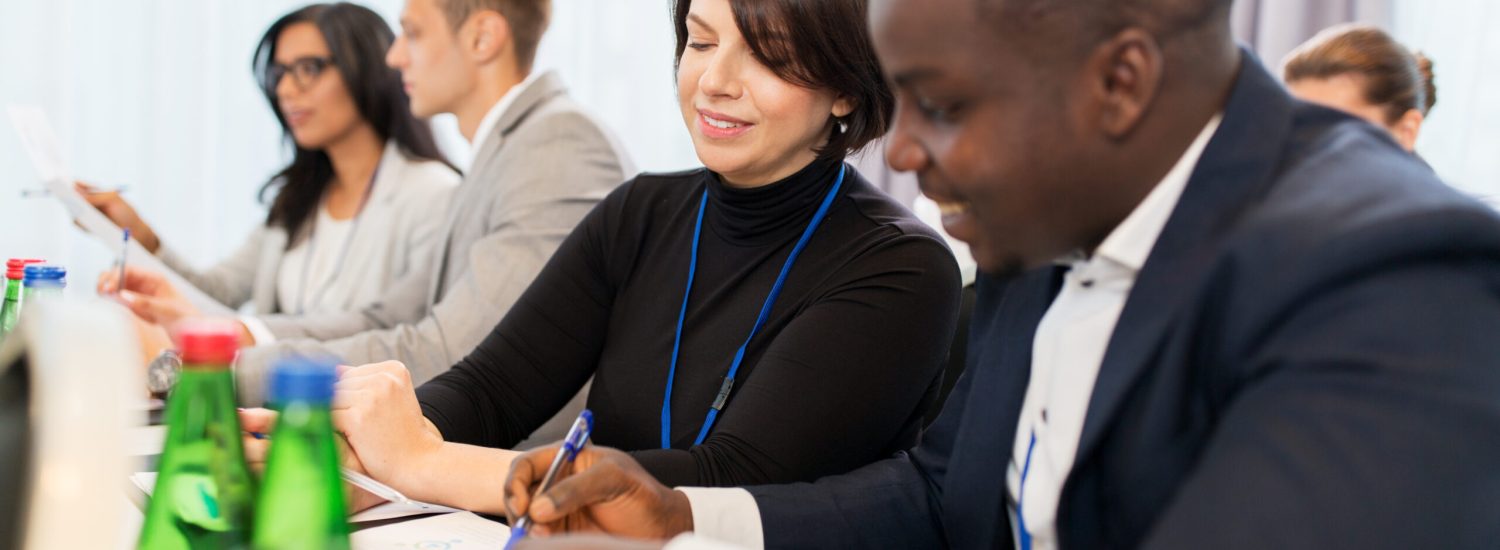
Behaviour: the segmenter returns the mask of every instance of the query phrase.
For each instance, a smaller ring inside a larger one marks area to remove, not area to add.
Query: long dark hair
[[[276,190],[265,224],[283,227],[289,235],[288,246],[296,242],[299,229],[317,207],[323,193],[334,177],[333,164],[325,151],[305,149],[296,143],[276,97],[276,82],[269,82],[268,71],[274,59],[277,39],[286,28],[298,23],[311,22],[318,28],[329,48],[332,65],[341,75],[360,115],[384,141],[394,140],[401,151],[415,159],[436,160],[452,167],[438,150],[429,127],[411,114],[399,72],[384,64],[385,53],[394,40],[394,33],[378,14],[362,6],[342,2],[331,4],[314,4],[299,9],[280,18],[266,31],[254,53],[253,69],[283,131],[283,138],[295,149],[292,162],[268,180],[260,189],[259,198],[264,204],[268,194]]]

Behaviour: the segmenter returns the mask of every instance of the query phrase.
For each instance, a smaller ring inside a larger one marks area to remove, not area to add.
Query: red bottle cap
[[[13,258],[6,261],[6,279],[19,280],[23,279],[24,273],[24,265],[31,264],[43,263],[43,260],[37,259],[19,259]]]
[[[221,320],[196,320],[185,322],[178,327],[177,336],[180,356],[184,364],[209,365],[226,365],[232,362],[239,348],[240,340],[240,332],[233,322]]]

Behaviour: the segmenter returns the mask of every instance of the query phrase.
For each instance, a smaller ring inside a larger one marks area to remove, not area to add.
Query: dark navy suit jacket
[[[1063,486],[1056,528],[1062,548],[1278,549],[1291,548],[1500,548],[1500,222],[1492,211],[1443,185],[1423,163],[1401,150],[1382,131],[1345,115],[1292,100],[1252,56],[1246,53],[1221,123],[1134,285],[1109,344],[1090,403],[1074,468]],[[1034,330],[1056,293],[1055,267],[1006,278],[982,279],[970,338],[969,365],[937,422],[913,451],[818,483],[753,488],[769,548],[1010,548],[1012,539],[1004,476],[1029,375]]]

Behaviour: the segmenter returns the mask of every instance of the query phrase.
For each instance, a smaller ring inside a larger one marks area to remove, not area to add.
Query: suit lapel
[[[945,521],[953,547],[990,547],[998,541],[1010,539],[1006,485],[1007,466],[1016,434],[1017,422],[1031,372],[1032,342],[1038,323],[1059,291],[1065,267],[1051,266],[1027,272],[1009,280],[981,275],[970,349],[979,352],[969,356],[968,376],[975,376],[963,413],[965,419],[975,419],[966,424],[954,452],[970,459],[955,461],[946,478],[965,482],[945,487]]]
[[[1109,343],[1088,408],[1075,463],[1082,463],[1098,444],[1134,383],[1157,360],[1160,346],[1185,300],[1212,266],[1222,239],[1245,208],[1266,192],[1291,129],[1292,100],[1251,54],[1242,50],[1240,71],[1226,106],[1220,127],[1208,144],[1181,197],[1136,280]]]

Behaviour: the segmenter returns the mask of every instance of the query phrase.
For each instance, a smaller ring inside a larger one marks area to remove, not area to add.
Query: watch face
[[[176,370],[170,362],[159,359],[151,364],[147,372],[147,386],[150,391],[155,394],[166,394],[172,387],[176,378]]]

